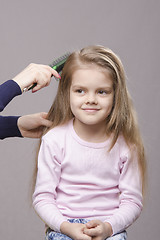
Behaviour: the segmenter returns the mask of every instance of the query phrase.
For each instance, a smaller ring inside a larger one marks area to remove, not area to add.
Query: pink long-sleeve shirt
[[[73,119],[67,124],[62,126],[58,126],[48,132],[42,139],[38,160],[38,170],[35,191],[33,195],[33,205],[36,211],[43,221],[53,230],[60,231],[60,226],[62,222],[72,218],[98,219],[110,223],[114,234],[125,229],[135,221],[140,214],[142,207],[142,197],[141,184],[136,155],[136,151],[132,156],[122,136],[119,137],[116,143],[109,153],[108,149],[110,146],[110,139],[101,143],[93,143],[82,140],[76,133],[73,126]]]

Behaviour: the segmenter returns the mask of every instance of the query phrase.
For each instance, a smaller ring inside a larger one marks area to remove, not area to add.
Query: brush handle
[[[61,61],[57,64],[53,66],[50,65],[50,67],[51,67],[59,73],[61,72],[63,68],[66,61],[66,59],[65,59]]]

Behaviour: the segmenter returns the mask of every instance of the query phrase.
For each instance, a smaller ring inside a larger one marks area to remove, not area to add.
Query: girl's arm
[[[128,227],[139,217],[142,210],[143,205],[142,188],[142,183],[139,169],[138,164],[136,150],[131,154],[133,155],[129,154],[128,155],[121,158],[120,169],[119,188],[120,192],[119,203],[119,207],[110,218],[109,220],[105,220],[112,226],[113,234],[114,234],[124,230]]]
[[[102,240],[112,235],[124,230],[134,222],[139,216],[141,212],[142,208],[142,185],[137,162],[136,151],[132,155],[132,160],[128,154],[127,154],[121,158],[120,165],[120,169],[119,188],[120,192],[119,203],[119,208],[115,210],[113,214],[110,218],[103,222],[96,220],[91,221],[86,224],[86,228],[84,232],[85,233],[94,239],[98,240]]]
[[[57,146],[52,140],[50,144],[43,138],[42,141],[39,153],[38,160],[38,167],[37,178],[36,182],[35,191],[33,195],[33,206],[35,210],[42,220],[52,229],[56,231],[60,231],[60,226],[62,222],[67,221],[67,220],[61,213],[58,208],[56,204],[56,188],[58,185],[60,177],[61,171],[61,156],[62,158],[60,151]]]

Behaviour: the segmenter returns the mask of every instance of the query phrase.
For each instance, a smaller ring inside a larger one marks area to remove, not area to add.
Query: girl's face
[[[112,80],[108,71],[103,72],[96,68],[87,68],[85,69],[81,69],[77,70],[73,73],[71,86],[70,89],[70,104],[71,110],[75,118],[76,124],[94,125],[98,125],[102,126],[102,124],[106,125],[106,119],[110,113],[113,105],[114,92],[113,88],[113,84]]]

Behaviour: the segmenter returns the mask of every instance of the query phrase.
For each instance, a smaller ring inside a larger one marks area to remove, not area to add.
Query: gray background
[[[160,147],[158,137],[160,132],[159,123],[160,112],[159,107],[160,98],[159,83],[160,36],[159,31],[160,9],[160,0],[154,0],[150,1],[146,0],[83,0],[79,1],[73,0],[47,0],[43,1],[35,0],[13,0],[15,1],[0,0],[0,84],[8,79],[12,78],[31,62],[48,64],[54,59],[68,51],[75,50],[87,45],[96,44],[104,45],[110,48],[120,56],[123,62],[128,78],[128,85],[138,113],[139,121],[147,152],[148,162],[148,188],[144,210],[140,217],[128,230],[129,240],[142,240],[159,239],[159,225],[160,219],[159,196],[159,173],[160,169],[159,158],[159,151]],[[30,189],[33,170],[35,160],[36,148],[38,141],[34,139],[25,139],[12,138],[0,142],[0,239],[11,240],[9,239],[24,240],[40,240],[44,239],[44,225],[34,212],[30,204]],[[56,92],[57,82],[53,79],[49,87],[42,90],[36,94],[26,93],[21,96],[15,98],[6,108],[3,112],[3,115],[19,115],[32,113],[42,111],[48,111]]]

